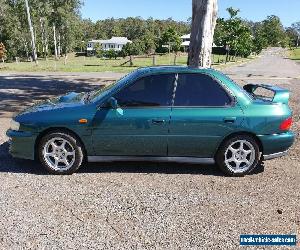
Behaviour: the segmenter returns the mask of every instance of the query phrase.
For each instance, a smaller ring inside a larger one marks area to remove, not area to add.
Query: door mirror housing
[[[110,108],[114,109],[118,109],[118,104],[117,99],[113,98],[115,97],[110,97],[108,101],[108,104]]]
[[[116,98],[112,97],[110,97],[105,103],[103,106],[98,107],[98,110],[102,108],[106,108],[106,109],[108,108],[116,110],[117,115],[123,116],[122,115],[124,114],[123,109],[119,107],[118,103]]]

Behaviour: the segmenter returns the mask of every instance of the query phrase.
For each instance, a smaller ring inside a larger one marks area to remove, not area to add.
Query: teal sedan
[[[242,88],[225,75],[212,69],[199,69],[184,67],[152,67],[138,69],[111,85],[88,93],[71,93],[38,103],[26,109],[11,120],[11,128],[6,132],[10,139],[10,153],[15,157],[33,160],[37,158],[50,173],[59,174],[72,174],[85,162],[122,161],[155,161],[180,162],[204,164],[216,164],[227,174],[233,176],[241,176],[249,173],[263,161],[286,155],[294,140],[294,133],[290,130],[292,123],[292,113],[288,105],[289,92],[276,86],[261,84],[248,84]]]

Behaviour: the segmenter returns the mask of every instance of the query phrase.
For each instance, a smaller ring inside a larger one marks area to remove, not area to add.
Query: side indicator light
[[[285,120],[280,124],[280,130],[285,131],[289,130],[291,128],[292,124],[292,118],[289,118]]]
[[[88,122],[88,120],[86,119],[81,119],[80,118],[79,123],[84,124]]]

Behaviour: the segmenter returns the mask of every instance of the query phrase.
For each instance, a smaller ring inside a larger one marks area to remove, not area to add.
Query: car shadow
[[[85,163],[77,172],[77,174],[92,173],[125,173],[164,174],[184,174],[201,175],[222,176],[227,177],[219,169],[216,165],[202,165],[194,164],[172,163],[141,162],[111,162],[109,163]],[[8,151],[9,149],[9,142],[5,142],[0,145],[0,173],[22,173],[38,175],[49,175],[37,161],[17,159],[11,157]],[[262,173],[264,170],[263,164],[262,164],[252,172],[251,171],[251,175]]]
[[[8,113],[19,112],[28,106],[32,105],[33,102],[44,100],[59,95],[65,94],[68,92],[85,92],[99,89],[112,82],[111,80],[87,79],[89,80],[83,79],[70,79],[66,78],[62,79],[58,77],[36,76],[19,75],[12,78],[9,76],[0,76],[0,104],[1,108],[0,112],[0,116],[4,116]]]

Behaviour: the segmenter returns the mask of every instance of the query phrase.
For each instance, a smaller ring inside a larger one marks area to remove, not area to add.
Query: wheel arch
[[[263,149],[264,151],[263,145],[261,141],[257,135],[251,132],[245,131],[238,131],[240,132],[235,132],[230,134],[223,138],[223,139],[219,144],[215,153],[215,157],[216,156],[220,149],[223,144],[224,143],[231,138],[235,136],[239,136],[244,135],[251,136],[257,143],[259,147],[260,152],[263,154]]]
[[[78,134],[72,130],[65,127],[50,127],[40,132],[35,141],[34,148],[34,158],[37,159],[38,159],[38,147],[41,140],[44,136],[50,133],[61,132],[65,132],[70,134],[76,138],[79,141],[83,148],[84,160],[85,161],[87,157],[87,152],[85,146],[85,145]]]

